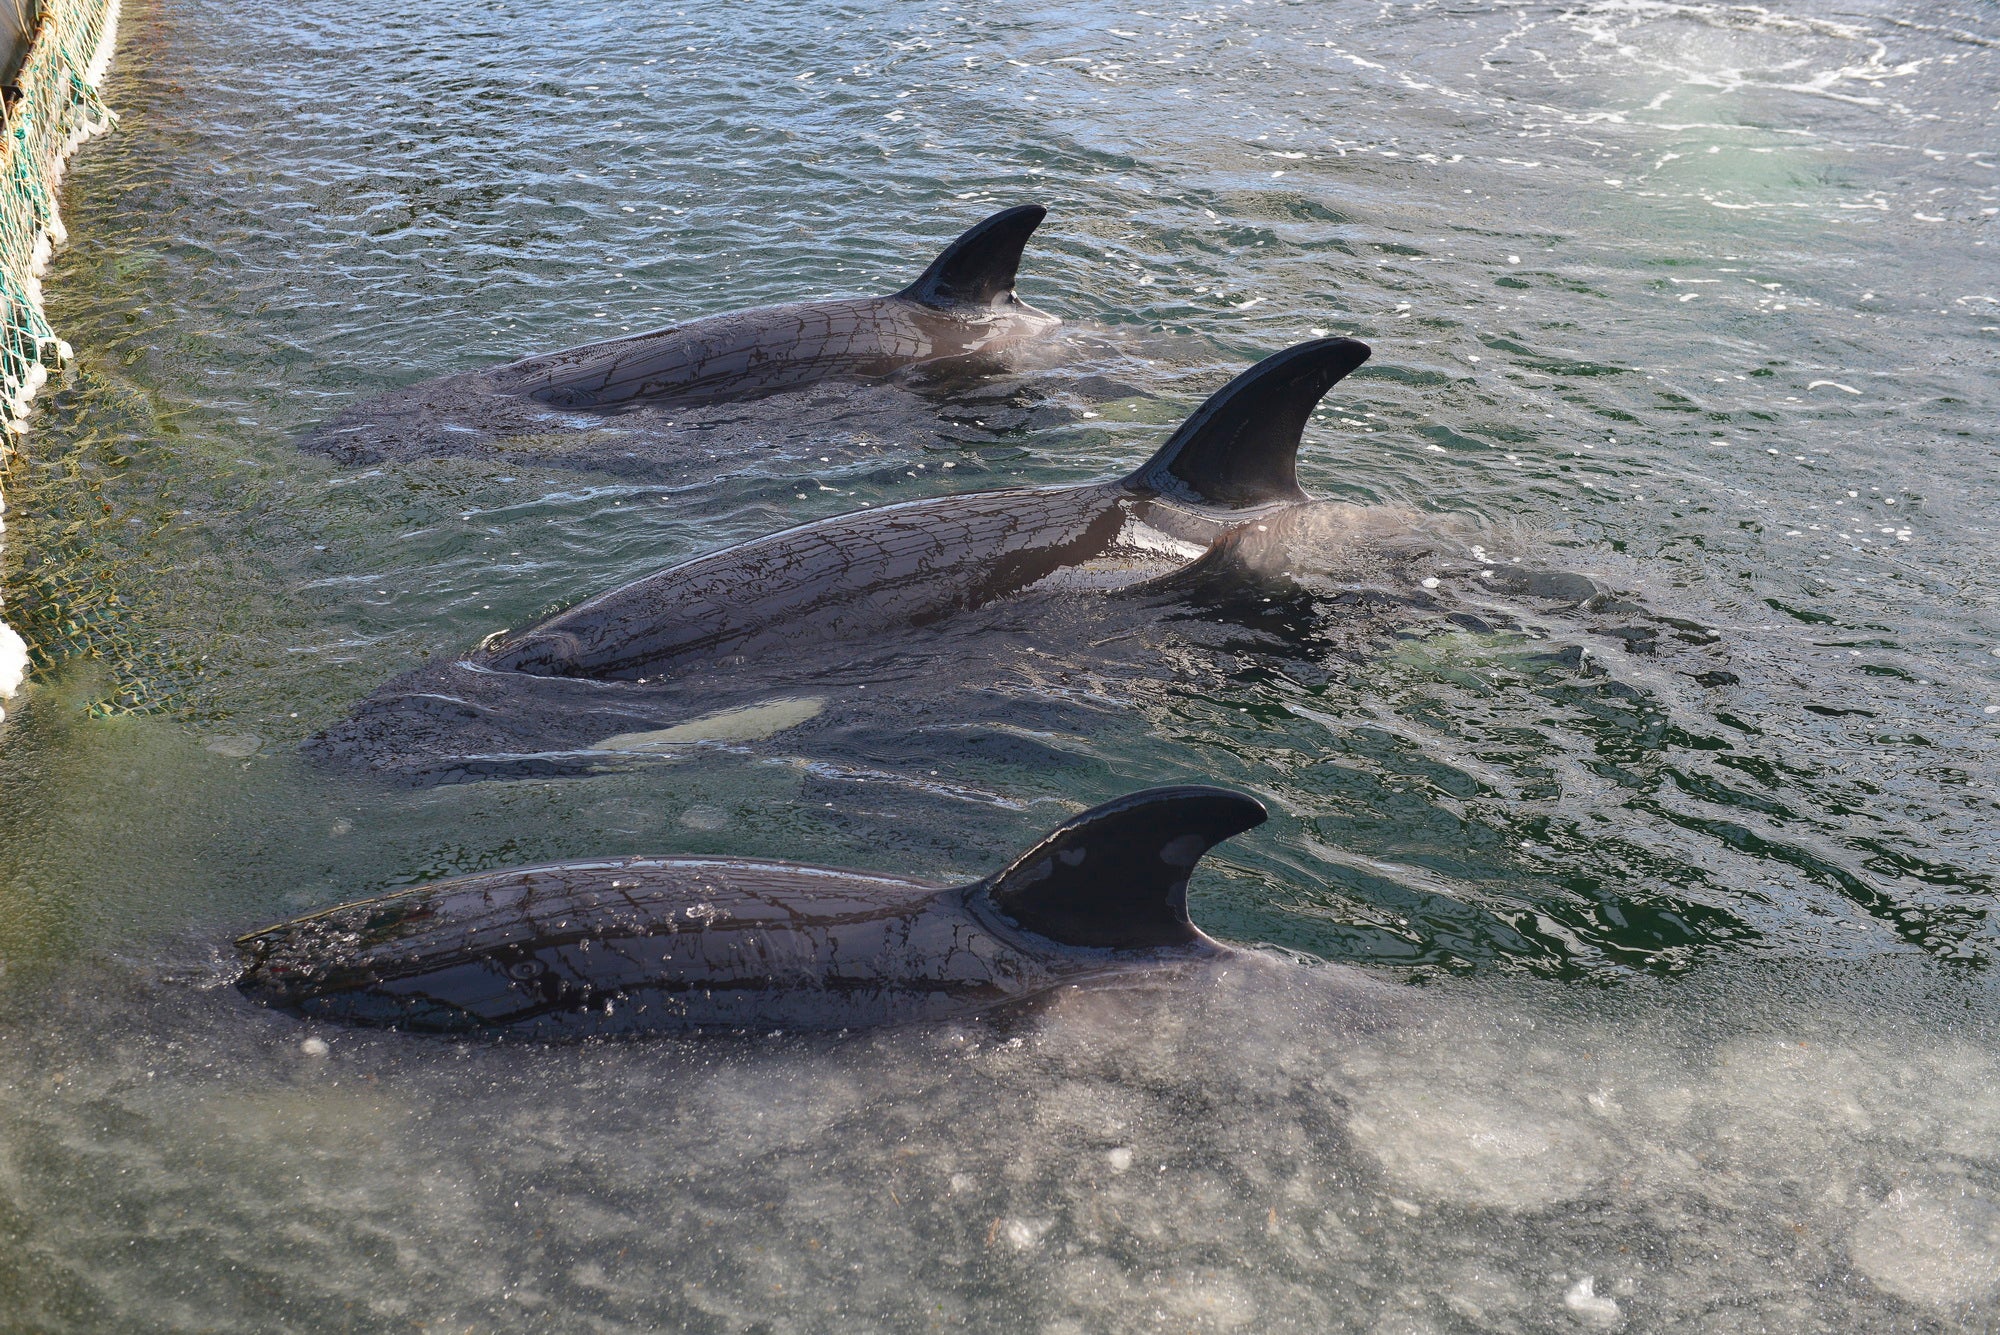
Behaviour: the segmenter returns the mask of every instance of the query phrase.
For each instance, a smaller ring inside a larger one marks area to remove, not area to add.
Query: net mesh
[[[0,138],[0,482],[17,447],[33,396],[70,353],[45,318],[38,276],[54,247],[65,239],[55,194],[68,156],[82,140],[109,127],[113,119],[96,92],[115,43],[117,0],[41,0],[24,46],[26,53],[13,84],[5,89]],[[12,694],[25,672],[29,655],[20,637],[0,620],[0,701]]]

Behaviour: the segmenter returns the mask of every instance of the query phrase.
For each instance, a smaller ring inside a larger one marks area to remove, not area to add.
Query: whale
[[[1345,337],[1305,342],[1266,358],[1237,376],[1191,414],[1147,462],[1125,477],[1086,485],[998,489],[943,496],[824,518],[657,571],[521,630],[494,635],[466,661],[477,670],[608,681],[647,681],[691,667],[750,667],[772,655],[931,626],[1029,590],[1114,591],[1165,577],[1200,560],[1218,539],[1243,525],[1309,500],[1297,482],[1296,459],[1304,426],[1323,395],[1370,357],[1368,345]]]
[[[791,303],[722,314],[647,332],[527,358],[486,371],[483,378],[498,389],[564,409],[610,409],[637,403],[699,404],[760,397],[829,380],[867,381],[885,378],[912,367],[949,363],[973,366],[1002,357],[1010,346],[1050,333],[1061,320],[1023,302],[1014,289],[1024,246],[1047,212],[1039,205],[1005,209],[979,222],[945,248],[915,282],[892,295]]]
[[[811,750],[837,766],[876,766],[882,748],[854,741],[893,710],[905,725],[1044,731],[1100,727],[1103,698],[1088,681],[1107,671],[1106,683],[1156,678],[1198,640],[1247,636],[1244,651],[1313,654],[1321,620],[1335,633],[1371,607],[1326,606],[1316,613],[1286,592],[1293,571],[1325,565],[1320,523],[1289,522],[1328,508],[1299,489],[1295,464],[1303,427],[1322,394],[1369,357],[1366,345],[1336,338],[1288,348],[1241,373],[1185,420],[1144,464],[1125,476],[1083,485],[969,492],[834,516],[668,567],[522,628],[398,674],[301,744],[309,760],[419,786],[605,773],[639,764],[678,763],[704,747]],[[1440,573],[1421,532],[1404,541],[1395,514],[1352,534],[1381,557],[1363,561],[1422,605],[1419,577]],[[1309,534],[1311,553],[1288,552],[1295,530]],[[1029,702],[1015,693],[1029,679],[1040,681]]]
[[[1205,935],[1188,915],[1188,881],[1198,861],[1211,847],[1266,820],[1261,802],[1225,788],[1181,784],[1132,793],[1075,815],[995,874],[966,885],[944,886],[906,877],[746,859],[623,857],[486,872],[345,905],[245,935],[235,942],[244,965],[236,986],[252,1000],[312,1021],[449,1036],[556,1040],[680,1033],[849,1030],[970,1016],[1087,982],[1237,953]]]

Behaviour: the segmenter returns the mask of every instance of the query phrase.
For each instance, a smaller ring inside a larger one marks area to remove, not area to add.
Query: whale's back
[[[489,373],[502,387],[562,407],[605,407],[638,400],[673,400],[693,403],[762,395],[821,380],[875,378],[937,355],[936,342],[909,304],[892,298],[796,303],[728,313],[629,337],[580,346],[512,363]]]
[[[237,942],[247,965],[238,986],[253,998],[308,1018],[434,1033],[552,1038],[727,1029],[843,1029],[974,1011],[1033,989],[1033,968],[934,887],[901,879],[745,861],[631,858],[487,873],[343,907],[266,929]]]
[[[603,679],[641,679],[693,663],[744,660],[836,642],[862,644],[994,601],[1122,550],[1121,538],[1132,526],[1118,489],[1100,486],[985,492],[938,498],[818,521],[675,566],[580,604],[489,649],[477,661],[494,670]],[[1165,560],[1157,553],[1137,552],[1134,579],[1158,572],[1137,559]]]

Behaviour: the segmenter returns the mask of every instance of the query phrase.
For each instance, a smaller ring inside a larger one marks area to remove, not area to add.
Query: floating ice
[[[1564,1306],[1581,1321],[1596,1328],[1607,1329],[1617,1325],[1622,1319],[1622,1312],[1615,1300],[1597,1295],[1594,1290],[1595,1281],[1593,1276],[1583,1276],[1564,1295]]]
[[[1445,1090],[1424,1092],[1404,1089],[1394,1110],[1368,1101],[1358,1104],[1350,1127],[1358,1144],[1373,1153],[1386,1174],[1405,1187],[1435,1199],[1506,1208],[1533,1208],[1584,1195],[1606,1172],[1611,1148],[1589,1120],[1555,1108],[1523,1109],[1504,1100]]]
[[[1429,1041],[1410,1044],[1406,1059],[1370,1072],[1353,1098],[1349,1129],[1356,1146],[1371,1155],[1393,1184],[1432,1200],[1514,1209],[1535,1209],[1587,1195],[1609,1171],[1617,1155],[1606,1113],[1613,1105],[1594,1106],[1575,1088],[1575,1072],[1559,1053],[1535,1052],[1525,1061],[1494,1044],[1463,1043],[1440,1034]]]
[[[1167,1329],[1427,1331],[1698,1328],[1719,1302],[1764,1331],[1894,1329],[1917,1303],[1939,1331],[1972,1331],[2000,1291],[2000,1210],[1991,1187],[2000,1104],[2000,1046],[1955,1006],[1949,1026],[1888,1016],[1882,987],[1827,1011],[1748,987],[1388,989],[1258,955],[1139,986],[1081,989],[997,1028],[915,1027],[866,1036],[564,1048],[452,1046],[360,1033],[343,1040],[340,1065],[299,1071],[312,1037],[280,1017],[248,1013],[228,990],[161,988],[158,969],[100,972],[0,1009],[0,1206],[38,1239],[15,1291],[60,1293],[64,1274],[127,1311],[199,1290],[203,1320],[222,1328],[271,1329],[280,1313],[342,1305],[375,1325],[675,1329],[771,1310],[777,1293],[796,1328],[900,1328],[920,1319],[981,1331]],[[152,1231],[182,1209],[200,1230]]]

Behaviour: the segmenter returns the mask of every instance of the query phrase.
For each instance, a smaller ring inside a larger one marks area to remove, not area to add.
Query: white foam
[[[1945,1178],[1896,1188],[1862,1219],[1848,1239],[1848,1251],[1856,1267],[1882,1288],[1912,1301],[1938,1306],[1969,1306],[1988,1303],[2000,1294],[2000,1201],[1963,1178]]]
[[[551,1326],[667,1329],[714,1319],[746,1325],[780,1293],[798,1328],[899,1328],[911,1312],[959,1329],[1107,1329],[1242,1330],[1693,1329],[1722,1302],[1743,1330],[1885,1329],[1914,1302],[1957,1331],[2000,1296],[2000,1207],[1990,1188],[2000,1101],[2000,1044],[1918,1024],[1887,1033],[1875,990],[1823,1024],[1765,993],[1527,991],[1517,984],[1438,992],[1363,986],[1342,971],[1239,956],[1165,980],[1065,992],[1051,1008],[998,1028],[922,1026],[832,1040],[470,1048],[353,1032],[304,1062],[316,1034],[208,991],[160,991],[157,968],[89,979],[11,1012],[32,1019],[0,1030],[0,1147],[0,1206],[39,1238],[28,1281],[60,1264],[136,1314],[199,1285],[209,1323],[256,1328],[261,1303],[405,1303],[402,1325],[490,1311],[489,1328],[520,1329],[525,1293]],[[181,1243],[127,1247],[143,1222],[183,1208],[204,1226]]]

